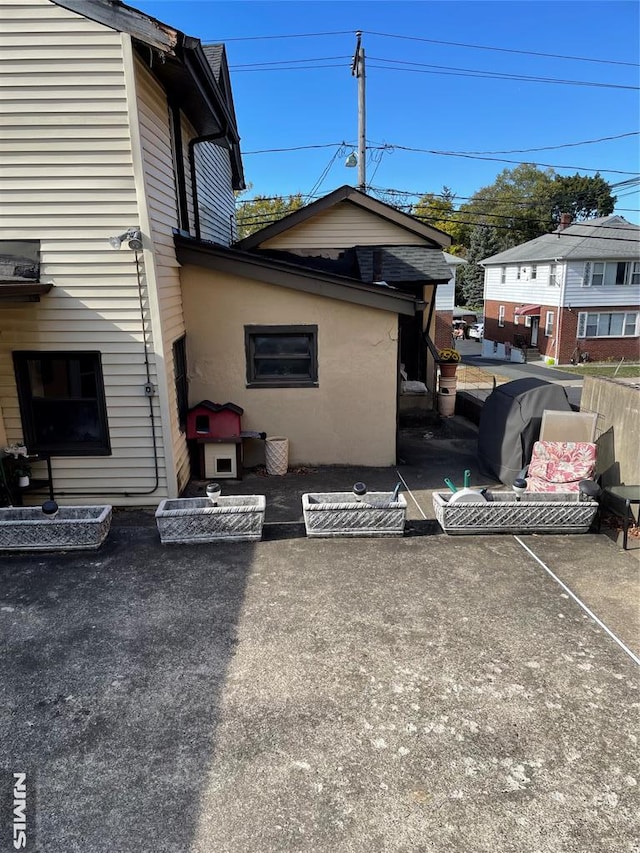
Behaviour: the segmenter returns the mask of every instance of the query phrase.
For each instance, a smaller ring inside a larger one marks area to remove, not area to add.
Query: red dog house
[[[204,479],[211,478],[237,478],[241,471],[241,419],[244,409],[230,402],[219,404],[205,400],[190,409],[187,415],[187,438],[196,443],[200,477]]]

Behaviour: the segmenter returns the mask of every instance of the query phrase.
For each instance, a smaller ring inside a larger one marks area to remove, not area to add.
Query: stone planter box
[[[221,496],[214,507],[208,498],[190,498],[167,500],[161,502],[155,514],[157,526],[162,543],[207,543],[225,541],[253,541],[261,539],[267,499],[261,495]]]
[[[80,550],[97,550],[107,537],[111,525],[112,509],[111,505],[98,505],[94,506],[61,506],[55,518],[45,516],[40,507],[20,507],[0,508],[0,551]]]
[[[404,496],[400,494],[392,504],[392,492],[371,492],[366,494],[362,501],[356,501],[352,492],[310,493],[302,495],[304,519],[307,537],[358,537],[403,536],[407,505]]]
[[[580,500],[579,493],[526,493],[518,503],[513,493],[485,492],[486,503],[460,503],[449,505],[450,492],[433,492],[433,505],[436,517],[443,530],[449,534],[548,533],[587,533],[598,509],[598,503],[593,500]]]

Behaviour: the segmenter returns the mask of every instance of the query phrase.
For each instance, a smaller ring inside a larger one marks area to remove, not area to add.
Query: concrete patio
[[[432,520],[429,491],[473,464],[474,431],[452,423],[436,435],[409,434],[403,448],[406,464],[397,469],[411,488],[409,532],[403,539],[315,540],[302,539],[298,493],[365,480],[371,489],[393,487],[396,470],[330,469],[267,478],[252,474],[225,489],[267,493],[269,512],[264,542],[192,546],[160,546],[152,513],[118,512],[107,544],[96,554],[17,556],[0,559],[3,706],[0,716],[5,771],[27,771],[36,784],[36,848],[44,853],[145,853],[402,852],[635,853],[640,833],[637,750],[638,724],[638,560],[605,535],[446,537]],[[544,565],[590,610],[591,615],[545,570]]]

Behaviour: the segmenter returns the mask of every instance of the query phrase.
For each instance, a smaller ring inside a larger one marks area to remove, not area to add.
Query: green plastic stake
[[[445,483],[454,494],[457,490],[456,486],[453,483],[450,478],[444,478]]]
[[[470,486],[471,478],[471,470],[467,468],[464,472],[464,487],[467,488]]]

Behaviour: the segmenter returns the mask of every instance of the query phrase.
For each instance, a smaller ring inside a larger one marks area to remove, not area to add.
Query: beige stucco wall
[[[580,407],[581,411],[596,412],[598,416],[597,422],[598,468],[603,477],[603,485],[625,484],[630,485],[640,483],[640,455],[638,451],[640,444],[640,391],[636,385],[601,377],[585,376]]]
[[[244,407],[243,428],[290,438],[290,464],[344,464],[382,466],[395,464],[398,317],[394,313],[356,305],[187,265],[181,272],[187,338],[190,406],[205,398],[217,402],[233,402]],[[316,324],[318,328],[318,358],[319,388],[247,388],[244,333],[246,324]],[[247,459],[248,465],[259,460]]]

